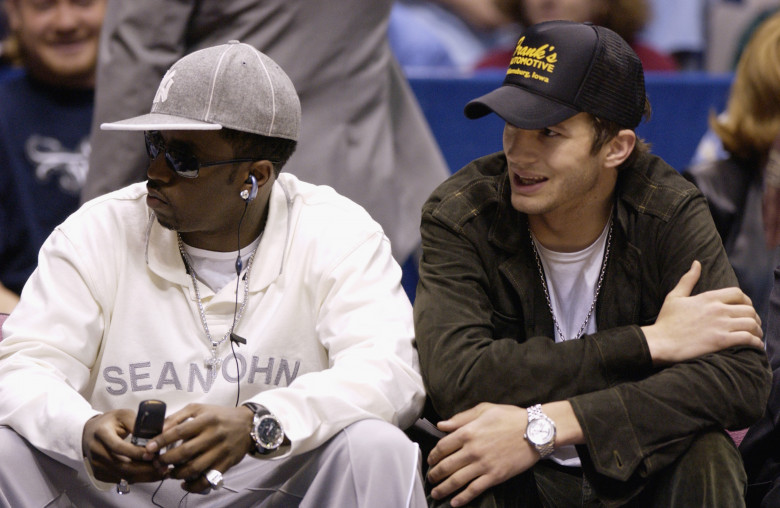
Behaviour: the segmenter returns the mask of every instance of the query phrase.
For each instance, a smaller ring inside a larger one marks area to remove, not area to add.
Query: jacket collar
[[[262,291],[281,275],[288,246],[291,223],[291,199],[281,177],[274,182],[269,201],[268,217],[265,229],[254,260],[249,287],[250,292]],[[150,223],[147,229],[146,246],[146,255],[148,268],[159,276],[178,285],[190,287],[191,280],[179,251],[176,233],[161,226],[150,210],[149,215]],[[203,295],[214,294],[204,285],[199,288]]]

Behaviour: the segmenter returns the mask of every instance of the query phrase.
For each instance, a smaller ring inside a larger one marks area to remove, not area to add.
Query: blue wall
[[[651,143],[653,151],[679,170],[683,170],[689,162],[702,135],[706,132],[708,116],[712,111],[719,112],[724,108],[732,78],[731,74],[710,75],[703,73],[678,73],[674,74],[647,74],[646,79],[646,89],[653,111],[651,121],[640,125],[637,131],[642,138]],[[504,124],[498,116],[492,115],[476,120],[469,120],[463,114],[463,108],[468,101],[492,90],[502,82],[504,73],[484,73],[467,78],[457,77],[431,77],[411,76],[409,80],[450,168],[454,172],[475,158],[501,149],[501,133]]]

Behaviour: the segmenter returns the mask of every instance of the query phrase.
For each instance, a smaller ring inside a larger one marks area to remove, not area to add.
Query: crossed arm
[[[434,499],[441,499],[463,488],[450,502],[453,507],[464,505],[489,488],[527,470],[539,460],[538,452],[524,439],[527,416],[526,409],[512,405],[482,403],[439,423],[440,430],[448,433],[430,453],[428,479],[436,485],[432,492]],[[690,269],[667,296],[655,323],[642,328],[654,365],[659,366],[669,365],[737,346],[763,347],[760,319],[753,308],[749,298],[737,288],[724,288],[690,296],[701,273],[701,264],[696,260]],[[543,404],[543,411],[557,423],[556,446],[586,443],[584,433],[569,401],[564,400]]]

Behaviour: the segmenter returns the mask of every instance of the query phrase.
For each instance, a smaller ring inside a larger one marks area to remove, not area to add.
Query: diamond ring
[[[204,475],[207,481],[214,490],[217,490],[223,487],[223,477],[222,473],[215,469],[211,469]]]
[[[116,488],[116,493],[120,495],[123,495],[129,493],[129,485],[126,479],[120,479],[119,483],[117,483]]]

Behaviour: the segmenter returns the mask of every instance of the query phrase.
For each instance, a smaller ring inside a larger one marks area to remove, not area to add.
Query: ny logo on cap
[[[175,70],[171,70],[170,72],[166,73],[159,87],[153,100],[153,103],[166,102],[169,90],[173,83],[173,78],[176,72]]]

